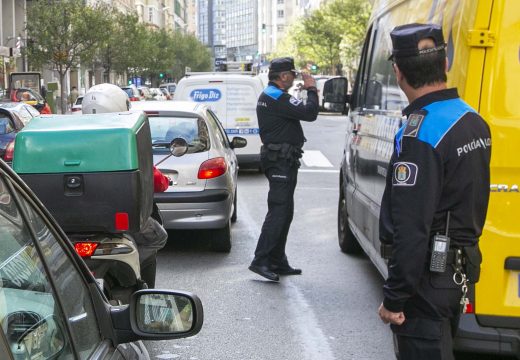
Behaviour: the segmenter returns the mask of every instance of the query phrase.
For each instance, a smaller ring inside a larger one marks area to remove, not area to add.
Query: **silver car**
[[[247,142],[244,138],[236,137],[230,142],[220,122],[214,113],[205,105],[193,102],[182,102],[158,101],[154,102],[133,102],[130,110],[143,110],[148,116],[151,130],[152,142],[161,142],[170,141],[176,138],[183,138],[188,142],[189,148],[188,153],[181,158],[171,157],[157,165],[158,169],[170,178],[170,185],[166,192],[155,194],[155,200],[161,212],[165,229],[212,229],[212,249],[216,251],[229,252],[231,248],[231,223],[237,220],[237,182],[238,168],[237,159],[233,149],[246,146]],[[168,151],[163,148],[154,148],[154,164],[164,158]]]

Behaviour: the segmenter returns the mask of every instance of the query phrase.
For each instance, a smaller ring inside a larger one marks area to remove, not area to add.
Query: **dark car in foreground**
[[[16,134],[35,117],[41,114],[31,106],[22,102],[7,102],[5,103],[0,103],[0,158],[9,163],[12,161],[14,150],[14,145]]]
[[[203,321],[203,311],[201,302],[196,296],[186,292],[148,289],[134,292],[129,305],[111,305],[103,293],[90,271],[74,249],[64,233],[38,199],[19,177],[13,172],[5,162],[0,161],[0,324],[0,359],[78,359],[101,360],[129,359],[148,360],[149,355],[141,340],[164,340],[192,336],[200,331]]]

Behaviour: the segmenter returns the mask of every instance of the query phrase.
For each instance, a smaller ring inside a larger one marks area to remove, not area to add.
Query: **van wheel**
[[[340,249],[345,253],[350,254],[359,254],[362,250],[356,238],[352,232],[348,224],[348,217],[346,200],[343,189],[343,185],[341,184],[340,192],[340,196],[338,206],[338,240]]]
[[[233,212],[231,218],[231,222],[234,223],[237,221],[237,189],[235,189],[235,192],[233,204]]]
[[[211,250],[218,252],[224,252],[229,253],[231,249],[231,232],[230,223],[229,220],[227,224],[224,228],[220,229],[213,230],[211,235]]]

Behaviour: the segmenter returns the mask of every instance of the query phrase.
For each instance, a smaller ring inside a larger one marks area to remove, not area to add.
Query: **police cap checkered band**
[[[414,23],[395,27],[390,34],[393,47],[392,54],[389,59],[416,56],[444,50],[446,47],[443,36],[442,29],[439,25],[433,24],[422,24]],[[429,38],[435,42],[435,47],[419,50],[418,45],[420,41]]]

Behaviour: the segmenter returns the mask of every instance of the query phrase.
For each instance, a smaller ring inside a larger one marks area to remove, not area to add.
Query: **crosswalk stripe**
[[[303,154],[302,160],[306,166],[311,167],[333,167],[333,166],[325,156],[318,150],[305,150]]]

